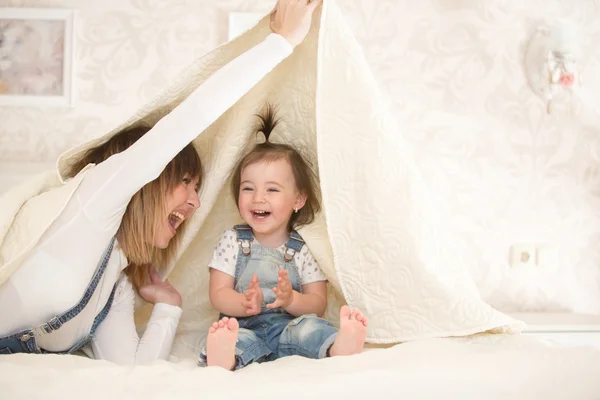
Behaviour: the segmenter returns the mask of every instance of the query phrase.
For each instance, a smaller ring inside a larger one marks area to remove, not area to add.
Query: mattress
[[[384,348],[370,347],[360,355],[316,360],[290,357],[263,364],[255,364],[233,373],[216,367],[198,368],[192,359],[173,359],[142,366],[121,366],[77,356],[37,355],[13,355],[0,358],[0,391],[2,399],[145,399],[274,399],[332,399],[336,398],[440,399],[600,399],[600,351],[587,347],[561,347],[525,335],[481,334],[469,337],[419,340]]]

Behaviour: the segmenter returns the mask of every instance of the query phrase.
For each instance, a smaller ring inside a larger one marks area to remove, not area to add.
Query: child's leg
[[[362,351],[366,335],[367,319],[357,310],[350,312],[349,306],[343,306],[340,313],[340,331],[333,327],[325,320],[312,315],[302,316],[292,321],[280,335],[279,356],[298,355],[310,358],[320,359],[328,356],[349,355],[357,354]]]
[[[279,357],[283,357],[293,355],[298,355],[309,358],[318,359],[326,357],[328,349],[333,345],[339,331],[327,321],[314,315],[304,315],[295,319],[288,324],[279,337],[279,349],[278,353]]]
[[[260,362],[265,360],[272,352],[267,346],[265,340],[258,335],[251,329],[240,328],[236,319],[224,317],[218,322],[214,323],[209,330],[206,348],[202,350],[199,359],[198,366],[218,366],[230,370],[241,368],[253,362]]]
[[[273,352],[267,361],[273,361],[279,358],[279,348],[280,338],[283,331],[294,318],[293,316],[287,313],[282,313],[276,312],[265,315],[264,321],[265,323],[265,337],[267,345],[272,352]]]

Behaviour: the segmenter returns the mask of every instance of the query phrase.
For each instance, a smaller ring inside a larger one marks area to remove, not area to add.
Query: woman
[[[0,288],[0,354],[21,353],[71,353],[90,343],[95,357],[123,364],[144,363],[168,357],[181,312],[181,297],[175,288],[158,277],[154,265],[163,265],[172,258],[185,222],[200,205],[197,193],[201,183],[202,168],[197,154],[190,143],[199,132],[203,131],[288,55],[307,36],[313,12],[322,1],[279,0],[271,18],[272,35],[216,72],[175,109],[152,128],[134,127],[118,134],[105,143],[89,151],[73,168],[74,175],[90,162],[98,165],[88,170],[63,211],[44,234],[22,265]],[[155,306],[144,335],[139,339],[134,326],[134,291]]]

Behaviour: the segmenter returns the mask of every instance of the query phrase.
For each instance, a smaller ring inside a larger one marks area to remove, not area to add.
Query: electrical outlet
[[[538,249],[536,244],[530,243],[523,243],[511,246],[510,251],[510,264],[512,268],[535,267],[538,263]]]

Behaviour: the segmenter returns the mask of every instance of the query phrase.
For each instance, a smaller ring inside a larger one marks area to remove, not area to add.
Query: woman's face
[[[177,230],[186,219],[189,218],[200,205],[198,194],[199,186],[199,177],[192,178],[187,173],[181,182],[167,195],[166,216],[160,220],[158,228],[156,231],[154,245],[159,248],[163,249],[167,247],[170,241],[175,235]]]

